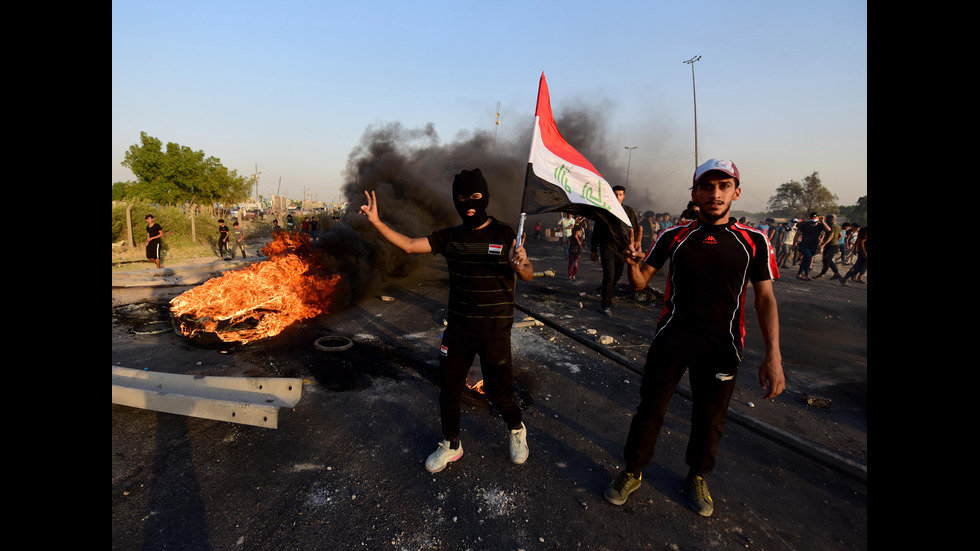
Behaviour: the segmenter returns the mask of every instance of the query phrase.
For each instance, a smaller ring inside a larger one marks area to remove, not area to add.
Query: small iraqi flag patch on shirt
[[[502,251],[502,245],[498,244],[489,244],[489,246],[488,253],[494,255],[500,255]]]

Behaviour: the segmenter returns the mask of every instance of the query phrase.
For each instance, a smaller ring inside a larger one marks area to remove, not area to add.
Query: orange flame
[[[170,301],[171,312],[181,333],[192,338],[200,334],[213,333],[222,341],[245,343],[277,335],[292,323],[327,312],[334,291],[340,280],[340,275],[320,275],[313,258],[309,235],[297,232],[276,231],[273,241],[261,250],[269,259],[228,272],[180,295]]]

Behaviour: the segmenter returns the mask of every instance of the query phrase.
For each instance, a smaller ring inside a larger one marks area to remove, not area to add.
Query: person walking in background
[[[797,226],[796,247],[801,254],[800,267],[797,275],[797,279],[808,281],[812,279],[809,274],[813,257],[814,257],[819,249],[822,233],[831,231],[816,212],[811,212],[808,221],[801,221]]]
[[[777,264],[781,270],[786,268],[786,261],[792,256],[794,247],[797,220],[793,218],[790,222],[780,224],[780,229],[777,238],[779,249],[777,256]]]
[[[222,219],[218,219],[219,227],[219,238],[218,242],[219,256],[223,259],[225,259],[228,253],[229,228],[225,225],[225,221]]]
[[[593,220],[583,216],[579,225],[583,231],[583,243],[590,243],[593,231],[594,224]]]
[[[641,248],[645,251],[649,250],[656,238],[659,230],[658,224],[655,218],[656,216],[653,211],[648,211],[644,213],[643,218],[640,223],[640,227],[642,231],[641,238]]]
[[[145,245],[146,257],[153,262],[158,269],[161,268],[161,263],[162,241],[163,231],[161,225],[156,223],[152,215],[147,215],[145,219],[147,226],[147,237]]]
[[[601,308],[603,313],[608,316],[612,315],[613,292],[615,286],[621,278],[625,264],[624,252],[617,245],[613,233],[614,229],[603,222],[599,222],[596,226],[591,241],[591,260],[600,261],[602,269],[601,298]],[[632,228],[639,228],[635,210],[624,203],[626,192],[625,186],[617,185],[613,189],[619,202],[628,216]]]
[[[861,228],[859,224],[853,223],[846,235],[846,245],[843,264],[850,264],[852,256],[856,255],[855,246]]]
[[[848,241],[851,231],[851,224],[848,222],[844,222],[841,226],[841,231],[842,233],[839,246],[840,264],[842,266],[848,264],[846,256],[848,247],[849,246]]]
[[[561,233],[563,251],[566,259],[568,259],[570,241],[575,223],[574,215],[571,213],[567,213],[560,219],[559,226]]]
[[[851,279],[856,282],[864,284],[863,277],[867,270],[867,257],[868,227],[861,227],[858,232],[855,244],[855,253],[857,256],[855,263],[844,276],[840,280],[841,284],[846,286],[847,279]]]
[[[776,239],[776,234],[779,226],[776,223],[775,219],[771,218],[767,218],[766,221],[768,228],[767,238],[769,239],[770,243],[779,242]]]
[[[739,224],[729,216],[733,203],[741,193],[739,171],[732,161],[712,159],[697,168],[693,178],[692,199],[700,207],[697,220],[665,230],[646,255],[634,243],[627,254],[629,281],[634,289],[641,290],[669,259],[668,287],[663,309],[648,352],[640,392],[640,402],[630,424],[624,450],[625,469],[605,490],[604,499],[615,505],[622,505],[641,484],[643,470],[651,463],[669,403],[684,373],[688,373],[692,396],[692,421],[686,454],[688,505],[701,516],[710,516],[715,508],[704,477],[714,469],[744,345],[744,298],[750,282],[766,352],[757,377],[769,400],[785,390],[785,378],[781,362],[777,307],[772,282],[778,275],[773,250],[764,233]]]
[[[244,246],[244,241],[245,237],[244,232],[237,220],[233,224],[232,235],[234,239],[233,245],[231,248],[231,257],[234,261],[236,254],[236,250],[240,250],[243,259],[247,257]]]
[[[838,268],[834,262],[834,257],[840,250],[840,243],[842,236],[842,227],[836,223],[836,214],[831,214],[826,217],[826,224],[831,230],[824,233],[824,238],[821,245],[822,257],[822,271],[813,279],[821,279],[829,269],[834,273],[830,280],[835,280],[840,278],[840,274]]]
[[[584,229],[578,224],[573,230],[573,234],[570,240],[568,258],[568,276],[571,281],[575,281],[578,270],[580,256],[584,239]]]

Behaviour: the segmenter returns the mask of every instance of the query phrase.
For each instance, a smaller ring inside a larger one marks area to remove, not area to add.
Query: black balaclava
[[[487,183],[479,168],[471,170],[465,170],[455,175],[452,187],[453,201],[456,209],[463,221],[463,225],[468,229],[474,229],[485,223],[488,219],[487,208],[489,204],[489,192]],[[469,199],[473,193],[482,193],[482,198],[477,200]],[[475,212],[474,216],[467,216],[466,211],[474,208]],[[467,201],[459,201],[460,196],[465,197]]]

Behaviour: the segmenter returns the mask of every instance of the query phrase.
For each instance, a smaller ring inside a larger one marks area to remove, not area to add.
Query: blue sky
[[[140,132],[217,157],[227,167],[249,176],[258,166],[261,195],[283,194],[293,198],[338,199],[346,159],[369,126],[397,121],[409,129],[433,123],[443,143],[452,141],[459,132],[493,131],[497,102],[500,106],[499,140],[523,140],[533,118],[539,76],[545,72],[560,131],[562,106],[582,101],[601,111],[609,145],[630,169],[630,183],[682,211],[694,165],[694,103],[690,57],[703,56],[694,66],[697,100],[698,157],[702,162],[713,157],[732,158],[742,171],[743,194],[736,208],[759,211],[780,184],[819,172],[823,184],[848,206],[867,193],[867,2],[833,0],[824,2],[762,1],[724,2],[434,1],[270,1],[194,1],[112,1],[112,182],[134,179],[121,163],[128,147],[139,142]]]

